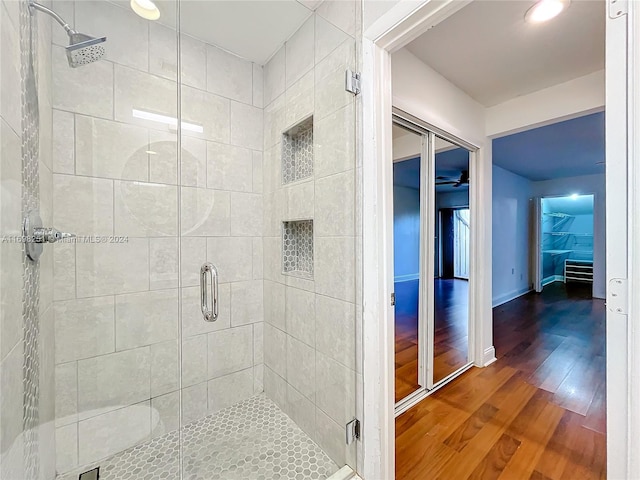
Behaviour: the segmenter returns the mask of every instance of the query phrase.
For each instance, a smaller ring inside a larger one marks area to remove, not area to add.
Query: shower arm
[[[65,22],[63,18],[55,12],[47,7],[32,0],[30,0],[29,5],[30,9],[38,10],[49,15],[61,25],[69,35],[77,33],[67,22]]]

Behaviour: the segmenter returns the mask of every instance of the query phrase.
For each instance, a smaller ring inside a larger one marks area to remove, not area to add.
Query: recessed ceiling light
[[[558,15],[569,6],[571,0],[540,0],[532,6],[525,14],[525,21],[529,23],[542,23],[552,19]]]
[[[131,0],[130,5],[133,11],[141,17],[148,20],[158,20],[160,17],[160,12],[155,3],[151,0]]]

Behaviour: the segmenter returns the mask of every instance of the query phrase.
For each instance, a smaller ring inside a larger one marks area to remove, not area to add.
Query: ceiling
[[[263,66],[270,58],[312,13],[313,9],[319,5],[320,1],[271,0],[190,0],[181,2],[180,6],[181,26],[182,32],[219,47]],[[176,26],[175,0],[160,0],[156,2],[161,12],[161,23]]]
[[[436,154],[436,176],[446,176],[455,179],[459,178],[462,170],[468,170],[469,152],[462,148],[454,148],[456,149],[447,150]],[[420,183],[420,157],[415,157],[410,159],[402,161],[394,162],[394,185],[402,186],[410,188],[419,189]],[[462,185],[458,187],[451,185],[436,185],[436,192],[462,191],[468,189],[468,185]]]
[[[493,163],[533,181],[575,176],[604,173],[605,149],[605,112],[600,112],[507,136],[493,140]]]
[[[543,199],[543,210],[546,212],[560,212],[572,215],[586,215],[593,214],[594,206],[593,208],[594,200],[593,195],[578,195],[574,196],[570,196],[546,198]]]
[[[525,23],[524,16],[529,7],[534,4],[534,0],[476,0],[410,43],[406,48],[423,61],[480,103],[487,107],[604,69],[605,27],[605,2],[600,0],[573,0],[566,11],[547,23],[537,25]]]

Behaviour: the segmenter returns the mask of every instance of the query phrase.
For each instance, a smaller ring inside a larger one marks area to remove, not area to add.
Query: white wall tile
[[[253,64],[253,104],[255,107],[262,108],[264,107],[264,76],[263,67],[257,64]]]
[[[253,395],[253,367],[237,372],[221,377],[209,380],[208,384],[208,409],[209,413],[214,413],[222,409],[247,399]]]
[[[231,236],[252,236],[257,237],[262,235],[263,231],[263,196],[258,194],[241,193],[233,192],[231,195]]]
[[[354,236],[355,212],[354,170],[350,170],[343,173],[318,179],[315,183],[315,197],[316,201],[315,208],[314,233],[318,236]]]
[[[317,353],[316,358],[316,405],[335,421],[340,424],[344,424],[355,416],[355,385],[356,380],[354,371],[335,361],[325,356],[321,353]]]
[[[344,73],[346,69],[353,69],[355,65],[355,42],[348,40],[318,64],[315,70],[315,114],[314,118],[321,119],[345,106],[354,102],[354,98],[352,94],[346,91],[344,87]]]
[[[148,156],[146,152],[149,148],[147,129],[107,120],[77,115],[75,120],[76,150],[76,173],[80,175],[119,179],[140,180],[145,182],[148,178]]]
[[[21,451],[23,443],[23,383],[22,379],[23,359],[23,345],[19,342],[0,364],[0,387],[2,391],[0,398],[0,439],[0,445],[2,453],[2,471],[6,470],[5,463],[9,461],[9,456],[18,455]],[[16,468],[21,464],[16,463]],[[22,459],[16,458],[16,461]]]
[[[287,382],[308,398],[314,400],[315,396],[316,384],[315,360],[316,351],[313,348],[287,335],[287,350],[286,354],[287,360]]]
[[[314,171],[316,178],[322,177],[352,169],[355,165],[355,115],[353,105],[349,105],[319,120],[314,121]]]
[[[178,239],[175,237],[162,237],[160,238],[149,238],[149,244],[150,266],[150,289],[155,290],[171,288],[176,288],[178,285]]]
[[[286,330],[288,334],[305,343],[310,346],[315,346],[315,324],[316,320],[315,301],[315,295],[314,293],[290,287],[286,287]]]
[[[75,168],[75,122],[73,114],[59,110],[53,109],[53,154],[53,172],[60,173],[74,174]]]
[[[207,381],[208,344],[207,335],[203,334],[189,337],[183,340],[182,359],[182,383],[183,387],[193,385]]]
[[[57,472],[61,473],[69,471],[77,467],[78,465],[78,423],[73,423],[68,425],[56,428],[55,437],[56,467]]]
[[[79,236],[104,235],[113,235],[113,182],[109,180],[68,175],[53,174],[53,203],[54,207],[53,224],[61,231],[75,234]]]
[[[318,408],[316,408],[316,433],[315,440],[323,451],[338,465],[346,465],[346,447],[344,439],[344,425],[339,425]]]
[[[251,325],[238,327],[217,331],[208,334],[208,379],[216,378],[246,369],[253,365],[253,330]]]
[[[178,289],[173,289],[118,295],[115,298],[116,332],[116,350],[120,351],[170,340],[176,339],[178,334]]]
[[[284,332],[268,324],[264,324],[264,363],[267,366],[280,376],[286,379],[287,375],[287,337]]]
[[[236,56],[211,45],[206,45],[207,57],[207,90],[218,95],[234,100],[248,104],[252,104],[253,90],[253,67],[251,63]]]
[[[154,183],[114,181],[115,203],[115,235],[122,236],[142,237],[147,236],[176,236],[178,223],[177,214],[178,202],[176,186]]]
[[[115,351],[114,326],[114,297],[97,297],[84,299],[62,301],[54,303],[56,358],[56,363],[62,363],[109,353]]]
[[[287,385],[286,381],[272,370],[272,369],[265,365],[264,370],[264,390],[267,396],[277,404],[280,409],[286,413],[288,409],[287,394]]]
[[[70,362],[55,366],[55,425],[60,426],[72,423],[77,422],[77,396],[78,392],[77,379],[77,362]]]
[[[356,22],[356,2],[352,0],[324,0],[316,10],[317,14],[333,24],[351,36],[355,36]]]
[[[154,152],[148,154],[149,170],[149,181],[153,183],[172,184],[174,185],[178,183],[177,159],[177,134],[172,132],[164,132],[153,130],[149,130],[149,141],[148,152]]]
[[[0,336],[0,360],[6,357],[17,343],[22,343],[23,333],[22,306],[22,291],[23,285],[22,281],[23,269],[22,263],[23,247],[20,243],[13,244],[3,244],[0,250],[0,300],[0,326],[2,334]]]
[[[175,81],[177,77],[177,40],[175,29],[150,21],[149,28],[150,41],[149,60],[150,72]],[[206,89],[206,52],[204,43],[190,36],[181,35],[181,80],[183,84],[202,89]]]
[[[285,283],[286,279],[282,272],[283,268],[282,261],[281,236],[276,237],[265,237],[263,241],[264,255],[264,275],[265,279],[280,283]]]
[[[286,123],[287,127],[293,126],[314,114],[314,88],[314,72],[310,71],[295,82],[292,86],[288,88],[285,95],[286,103]]]
[[[286,116],[286,107],[285,94],[281,95],[270,104],[264,108],[263,113],[264,124],[265,128],[264,133],[264,147],[265,151],[282,141],[282,133],[288,126]]]
[[[151,428],[150,423],[150,401],[146,401],[94,417],[80,422],[78,427],[79,449],[79,465],[88,464],[149,440]]]
[[[198,133],[183,129],[183,135],[207,139],[213,141],[228,143],[230,138],[230,126],[229,122],[230,108],[230,101],[223,97],[187,86],[182,86],[182,121],[202,125],[204,129],[204,133]]]
[[[311,180],[293,185],[284,188],[287,198],[287,205],[286,218],[291,220],[304,219],[310,219],[314,218],[314,209],[315,201],[314,184]]]
[[[0,72],[0,80],[2,87],[0,91],[0,115],[11,127],[16,132],[21,132],[21,96],[15,93],[20,92],[21,84],[20,33],[18,19],[12,20],[9,15],[3,15],[0,19],[0,32],[1,36],[0,49],[0,53],[3,63]],[[5,5],[20,5],[16,2],[4,2]]]
[[[350,368],[355,370],[355,351],[356,333],[355,304],[320,295],[316,295],[316,346],[319,352]]]
[[[318,63],[326,57],[330,53],[349,38],[346,33],[319,15],[315,15],[316,23],[315,56],[316,63]]]
[[[177,391],[156,397],[151,399],[151,437],[156,438],[163,435],[178,429],[180,425],[180,410],[179,406],[180,396],[180,392]],[[174,455],[177,462],[179,453],[178,451],[174,451],[168,454]]]
[[[284,331],[286,327],[285,312],[285,285],[276,282],[266,281],[264,283],[264,310],[265,322],[278,328]]]
[[[108,41],[104,44],[106,53],[104,59],[146,71],[148,67],[148,57],[149,41],[148,28],[149,22],[136,15],[130,8],[122,8],[109,2],[92,2],[80,1],[75,3],[75,27],[77,31],[86,32],[97,37],[106,36]]]
[[[353,301],[355,293],[355,242],[353,237],[315,237],[315,280],[317,293],[347,301]]]
[[[285,47],[283,46],[269,61],[264,68],[264,106],[268,105],[285,91]]]
[[[115,119],[129,124],[140,125],[167,132],[169,127],[165,124],[133,117],[133,109],[164,115],[177,118],[177,86],[175,82],[143,72],[115,64]],[[98,62],[91,65],[99,65],[105,62]]]
[[[259,322],[263,321],[263,314],[264,310],[263,301],[263,283],[261,280],[253,281],[231,283],[231,323],[233,327]]]
[[[264,392],[264,364],[255,365],[253,371],[254,369],[254,394],[256,394]]]
[[[231,131],[230,143],[236,145],[256,150],[262,149],[263,145],[263,110],[252,106],[231,101],[230,125]]]
[[[208,393],[207,384],[206,382],[182,389],[182,405],[183,425],[199,420],[208,414]]]
[[[252,191],[255,193],[263,193],[263,156],[262,151],[252,151],[253,167],[253,186]]]
[[[203,187],[207,187],[207,144],[205,140],[195,138],[191,137],[183,136],[182,141],[182,152],[181,185],[186,186]]]
[[[224,283],[251,280],[253,263],[252,252],[252,239],[248,237],[212,237],[207,239],[207,259],[217,267],[219,276],[219,281]]]
[[[287,393],[288,413],[293,421],[306,433],[313,439],[315,436],[315,407],[312,401],[303,395],[290,385],[287,385]]]
[[[86,65],[81,68],[70,68],[63,47],[52,46],[53,74],[53,106],[59,109],[104,118],[113,118],[114,99],[113,95],[114,91],[113,83],[114,79],[113,64],[109,62],[96,62]]]
[[[150,351],[148,347],[133,349],[78,361],[78,414],[81,419],[91,417],[104,412],[121,408],[150,398]]]
[[[183,286],[195,286],[199,285],[200,279],[200,271],[201,267],[206,261],[206,237],[188,237],[186,236],[181,238],[181,267],[182,271],[181,276]]]
[[[151,368],[150,375],[150,384],[151,397],[158,396],[170,392],[178,390],[179,386],[179,379],[178,342],[174,340],[165,342],[153,344],[149,347]]]
[[[286,86],[289,87],[299,79],[314,66],[314,51],[315,23],[314,16],[311,16],[294,34],[286,43],[285,48],[286,65],[285,69],[286,73]]]
[[[251,150],[245,148],[218,143],[207,142],[207,186],[210,188],[243,192],[251,192],[253,189],[253,158]]]
[[[254,366],[264,364],[264,323],[261,322],[253,324],[253,362]]]
[[[182,320],[183,336],[185,337],[207,333],[231,327],[230,326],[230,285],[228,284],[219,284],[219,315],[217,320],[213,322],[206,322],[203,318],[201,311],[200,287],[187,287],[182,289]]]
[[[189,187],[182,187],[181,192],[181,207],[182,235],[193,236],[228,236],[230,232],[230,197],[228,192]]]
[[[77,285],[77,294],[80,298],[84,297],[125,293],[147,290],[149,286],[149,247],[147,239],[129,238],[127,243],[114,243],[80,244],[76,245]]]

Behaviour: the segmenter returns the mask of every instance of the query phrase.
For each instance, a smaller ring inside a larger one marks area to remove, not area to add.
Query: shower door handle
[[[201,301],[201,310],[205,321],[210,322],[214,322],[218,317],[218,273],[216,267],[210,263],[206,263],[201,266],[200,275]]]

